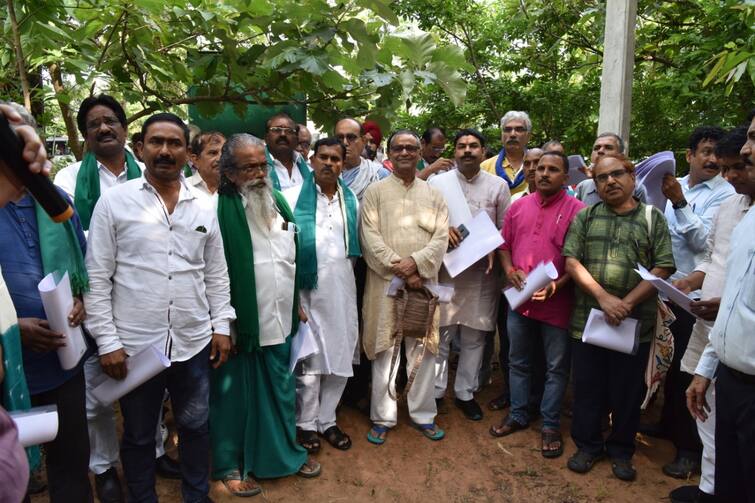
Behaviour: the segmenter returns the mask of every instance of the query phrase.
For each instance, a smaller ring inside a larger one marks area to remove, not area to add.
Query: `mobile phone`
[[[457,227],[457,230],[461,237],[461,241],[462,241],[467,237],[469,236],[469,230],[464,226],[466,225],[462,224]]]

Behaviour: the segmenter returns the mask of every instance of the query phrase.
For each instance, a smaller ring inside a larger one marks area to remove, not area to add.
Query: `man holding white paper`
[[[300,185],[286,190],[284,195],[292,208],[299,230],[300,255],[297,266],[300,282],[302,307],[307,317],[317,328],[321,349],[320,354],[302,362],[296,376],[297,400],[297,425],[301,444],[311,452],[319,450],[318,432],[336,449],[345,450],[351,448],[351,439],[336,425],[336,409],[349,378],[353,375],[352,366],[358,341],[357,296],[353,262],[361,255],[358,230],[358,202],[356,196],[339,177],[347,149],[337,138],[322,138],[315,143],[311,163],[314,173]]]
[[[562,189],[568,182],[569,159],[562,153],[550,151],[543,154],[536,169],[536,193],[514,203],[505,218],[503,228],[504,244],[500,247],[499,256],[508,281],[518,290],[522,290],[528,280],[527,275],[541,263],[552,263],[557,275],[522,305],[509,310],[507,324],[510,346],[510,371],[511,409],[509,414],[501,423],[490,430],[494,436],[503,436],[528,427],[530,417],[528,409],[533,349],[541,338],[546,362],[545,383],[540,408],[543,419],[541,452],[545,458],[559,457],[563,451],[563,442],[560,431],[561,404],[568,380],[569,366],[569,345],[568,328],[573,302],[573,293],[562,252],[565,236],[574,217],[585,205]]]
[[[659,277],[666,278],[675,270],[669,234],[665,219],[659,210],[640,202],[633,197],[635,186],[634,165],[622,156],[601,156],[592,173],[602,201],[581,211],[572,222],[564,244],[563,254],[566,258],[566,270],[578,287],[575,293],[575,307],[571,318],[570,331],[572,338],[574,395],[573,416],[571,434],[578,448],[577,453],[569,459],[568,468],[579,473],[587,473],[596,461],[608,454],[612,461],[614,475],[623,480],[634,480],[636,472],[630,461],[635,449],[634,440],[639,423],[640,409],[644,391],[644,376],[651,340],[654,335],[657,312],[657,293],[650,283],[642,280],[634,270],[638,262]],[[580,341],[590,309],[601,309],[608,324],[617,325],[629,316],[640,321],[639,350],[633,355],[609,350]],[[601,422],[607,411],[612,414],[612,431],[604,442],[601,430]]]
[[[297,474],[303,477],[316,477],[320,472],[320,464],[308,458],[306,450],[296,442],[296,381],[289,370],[292,339],[301,321],[308,321],[299,305],[299,291],[297,287],[297,232],[301,232],[294,222],[293,212],[282,194],[273,188],[265,157],[265,147],[259,140],[248,134],[236,134],[229,138],[220,155],[221,183],[218,202],[218,217],[230,279],[231,301],[238,318],[232,327],[235,347],[234,353],[225,366],[212,372],[210,395],[210,425],[213,479],[222,481],[229,493],[239,496],[252,496],[262,491],[255,478],[274,478]],[[301,184],[308,183],[310,175]]]
[[[194,192],[180,173],[188,158],[189,130],[181,119],[170,113],[159,113],[148,118],[142,128],[142,155],[147,167],[143,176],[112,188],[100,196],[93,214],[89,234],[87,261],[91,287],[85,298],[90,315],[88,327],[98,345],[101,365],[105,373],[113,379],[125,379],[128,373],[126,359],[149,345],[156,346],[171,360],[172,365],[119,399],[125,429],[121,444],[121,458],[130,498],[137,501],[156,501],[155,482],[155,431],[165,392],[169,391],[179,436],[183,498],[187,501],[205,501],[209,490],[209,433],[208,429],[210,365],[217,367],[224,363],[231,348],[229,325],[235,317],[230,301],[228,278],[221,237],[212,200]]]
[[[454,285],[454,295],[450,303],[440,304],[440,341],[435,363],[435,400],[441,400],[445,396],[448,378],[448,360],[451,341],[458,335],[460,343],[460,353],[454,386],[455,403],[469,420],[482,420],[482,411],[473,394],[479,387],[478,377],[481,365],[487,332],[494,331],[501,285],[498,270],[488,257],[484,257],[452,279],[444,265],[439,276],[439,282]],[[456,133],[454,140],[454,150],[457,169],[440,176],[455,177],[461,188],[464,200],[456,203],[467,205],[474,216],[484,210],[499,230],[510,203],[510,194],[507,184],[499,177],[479,170],[485,149],[485,138],[475,129],[463,129]],[[460,245],[463,238],[459,227],[449,226],[449,247],[454,248]],[[453,202],[447,201],[450,207]]]

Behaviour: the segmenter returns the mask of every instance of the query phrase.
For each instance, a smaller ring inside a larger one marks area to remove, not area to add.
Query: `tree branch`
[[[123,10],[113,25],[110,33],[107,39],[102,52],[93,70],[92,75],[96,74],[99,70],[100,67],[109,48],[119,23],[124,17],[126,12],[127,11]],[[96,79],[91,79],[93,80],[92,84],[90,88],[90,96],[94,94]]]
[[[74,120],[72,111],[68,103],[62,99],[62,95],[65,91],[59,64],[53,63],[48,66],[53,87],[66,129],[68,137],[68,143],[77,160],[81,159],[83,154],[78,135],[78,130]]]
[[[21,84],[24,101],[24,107],[31,113],[31,101],[30,86],[26,70],[23,49],[21,43],[19,28],[16,17],[14,4],[13,0],[7,0],[8,12],[13,34],[13,44],[16,55],[17,63],[17,67]]]

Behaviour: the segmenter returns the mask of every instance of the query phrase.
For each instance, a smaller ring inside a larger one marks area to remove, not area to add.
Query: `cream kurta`
[[[358,340],[358,323],[356,298],[356,285],[353,268],[353,262],[347,255],[344,227],[344,214],[337,191],[331,200],[317,187],[316,229],[315,234],[318,283],[315,290],[300,290],[301,305],[309,318],[319,328],[321,353],[303,361],[303,374],[331,374],[348,378],[353,375],[352,365]],[[291,208],[295,209],[302,185],[286,189],[284,194]]]
[[[391,261],[411,256],[416,262],[419,274],[424,279],[436,280],[448,242],[448,208],[440,192],[432,188],[424,181],[416,178],[408,187],[397,175],[393,174],[385,179],[370,185],[366,191],[362,201],[360,234],[363,254],[368,265],[363,310],[364,325],[363,332],[363,348],[369,359],[374,360],[377,354],[390,348],[393,344],[394,322],[394,301],[384,293],[392,278]],[[428,348],[433,354],[437,353],[439,312],[436,316]]]
[[[441,304],[440,313],[440,326],[446,326],[458,324],[482,331],[491,331],[496,328],[497,312],[502,284],[497,266],[489,274],[485,274],[489,260],[485,257],[452,279],[444,267],[440,271],[440,282],[454,285],[455,291],[451,303]],[[454,170],[473,217],[482,211],[486,212],[498,229],[502,227],[504,216],[510,205],[511,197],[508,186],[502,178],[483,171],[481,171],[469,181],[460,171]]]

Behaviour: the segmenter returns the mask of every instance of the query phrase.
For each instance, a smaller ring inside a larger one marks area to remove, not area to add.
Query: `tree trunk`
[[[79,139],[79,135],[76,123],[73,116],[71,109],[67,102],[62,99],[60,95],[65,91],[59,65],[55,63],[49,65],[49,69],[52,83],[61,112],[66,129],[68,138],[68,145],[77,160],[81,160],[83,154],[81,145]]]
[[[13,36],[13,44],[16,55],[18,71],[21,82],[22,89],[24,100],[24,107],[31,113],[31,102],[30,87],[25,66],[25,61],[21,44],[20,34],[15,12],[14,4],[13,0],[7,0],[9,19],[11,23]]]

